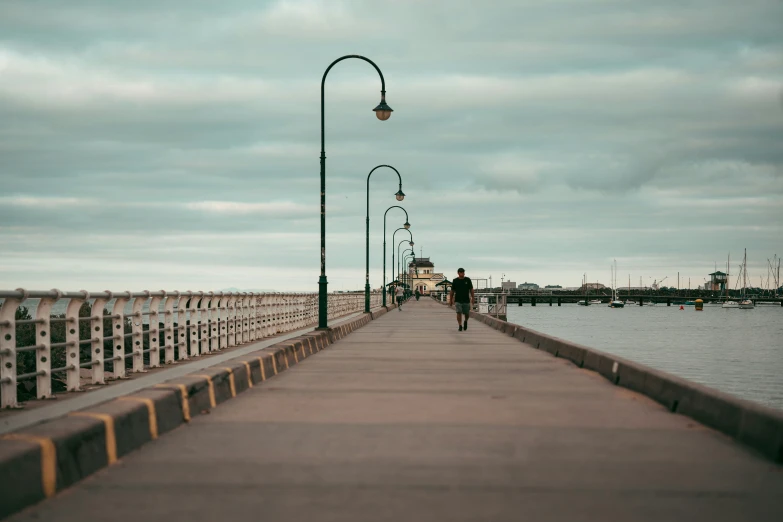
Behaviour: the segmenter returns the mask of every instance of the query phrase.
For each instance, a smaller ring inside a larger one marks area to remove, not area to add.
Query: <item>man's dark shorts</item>
[[[471,307],[470,303],[455,303],[455,308],[457,313],[460,314],[469,314]]]

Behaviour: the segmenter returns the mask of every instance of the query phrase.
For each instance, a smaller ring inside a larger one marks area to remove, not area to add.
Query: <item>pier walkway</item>
[[[406,303],[401,311],[393,310],[298,364],[153,441],[58,494],[8,518],[13,521],[182,521],[249,520],[286,521],[520,521],[554,520],[571,521],[643,520],[778,521],[783,511],[783,469],[719,433],[571,363],[532,348],[475,320],[466,332],[458,332],[453,310],[428,299]]]

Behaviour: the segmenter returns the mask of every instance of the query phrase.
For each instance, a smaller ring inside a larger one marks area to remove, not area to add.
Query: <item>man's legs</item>
[[[470,311],[470,303],[457,303],[456,306],[458,323],[461,331],[467,329],[467,323]],[[462,319],[464,314],[464,320]]]

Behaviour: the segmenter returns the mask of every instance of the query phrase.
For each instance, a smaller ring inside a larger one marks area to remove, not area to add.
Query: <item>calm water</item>
[[[752,310],[724,309],[718,306],[706,306],[703,312],[697,312],[689,305],[682,312],[678,306],[631,306],[621,309],[610,309],[607,304],[584,307],[571,304],[551,307],[547,304],[534,307],[528,305],[508,305],[508,320],[541,332],[615,354],[746,399],[783,409],[783,306],[760,306]]]

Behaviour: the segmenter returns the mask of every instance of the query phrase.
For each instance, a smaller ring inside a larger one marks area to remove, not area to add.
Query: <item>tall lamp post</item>
[[[320,230],[321,252],[321,271],[319,279],[319,312],[318,329],[328,329],[327,320],[328,313],[327,308],[328,299],[327,290],[327,279],[325,269],[325,184],[326,165],[325,144],[325,119],[324,115],[325,97],[325,80],[332,67],[342,60],[353,58],[364,60],[373,66],[378,73],[381,81],[381,101],[373,110],[379,120],[384,121],[390,117],[392,110],[385,102],[385,82],[382,72],[374,62],[364,56],[356,55],[346,55],[332,62],[324,73],[321,85],[321,145],[320,168],[320,190],[321,212]]]
[[[413,293],[412,285],[414,284],[414,280],[410,273],[409,266],[411,262],[415,265],[415,252],[412,248],[410,254],[405,255],[406,282],[407,281],[409,295]],[[415,271],[417,272],[417,267]]]
[[[402,230],[407,230],[411,237],[410,240],[403,240],[399,242],[397,248],[396,247],[397,253],[397,264],[396,266],[397,270],[397,274],[396,278],[399,278],[402,274],[400,270],[400,246],[407,241],[412,248],[414,246],[412,233],[408,230],[403,228],[398,228],[393,235],[393,242],[397,231]],[[394,256],[394,248],[392,251],[392,269],[396,268],[395,267]]]
[[[405,270],[405,284],[409,284],[407,285],[410,286],[409,280],[408,261],[408,257],[413,256],[415,257],[415,253],[412,247],[403,251],[401,261],[402,263],[401,270]],[[407,254],[406,252],[411,252]]]
[[[401,230],[408,230],[411,237],[411,244],[413,240],[412,234],[409,229],[411,225],[408,221],[408,216],[407,212],[403,207],[395,205],[388,208],[384,214],[384,223],[383,227],[384,231],[383,250],[383,287],[385,290],[385,279],[386,261],[385,257],[386,253],[386,213],[393,208],[398,208],[404,211],[406,216],[406,221],[403,226],[394,231]],[[383,306],[386,306],[386,294],[384,291],[383,302]],[[392,269],[394,269],[394,251],[392,251]]]
[[[401,257],[400,246],[407,241],[410,246],[413,247],[412,234],[411,235],[411,239],[410,241],[406,240],[402,240],[402,241],[398,243],[397,250],[397,272],[398,276],[402,275],[401,266]]]
[[[397,169],[389,165],[379,165],[372,169],[368,175],[367,180],[366,205],[366,272],[365,295],[365,313],[370,313],[370,294],[369,271],[369,225],[370,221],[369,216],[369,186],[370,178],[374,171],[382,167],[387,167],[395,171],[398,177],[399,183],[399,189],[395,196],[398,202],[404,199],[405,195],[402,190],[402,184],[401,177]],[[383,291],[383,304],[385,307],[385,288]],[[384,239],[385,237],[385,213],[384,215]],[[406,224],[410,225],[407,221],[407,211],[406,214]]]

